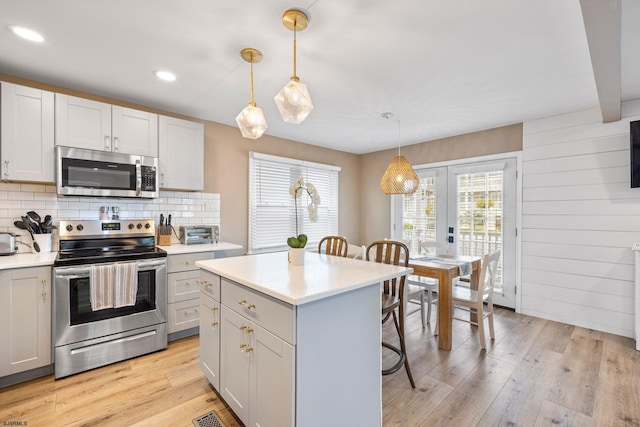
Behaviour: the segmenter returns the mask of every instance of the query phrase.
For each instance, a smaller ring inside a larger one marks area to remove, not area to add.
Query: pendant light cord
[[[294,33],[293,48],[293,79],[297,78],[297,71],[296,67],[297,59],[297,41],[296,37],[297,31],[297,18],[294,18],[293,33]]]

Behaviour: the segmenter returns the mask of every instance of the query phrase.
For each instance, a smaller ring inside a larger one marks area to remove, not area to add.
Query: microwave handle
[[[136,166],[135,164],[136,170],[136,197],[140,197],[141,196],[142,176],[141,164],[140,160],[136,160]]]

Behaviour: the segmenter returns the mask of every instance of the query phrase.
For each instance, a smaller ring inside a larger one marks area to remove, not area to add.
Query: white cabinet
[[[291,306],[267,297],[235,283],[222,278],[221,293],[220,370],[220,394],[245,425],[258,425],[266,427],[293,426],[295,422],[294,411],[294,349],[292,345],[266,328],[273,327],[287,332],[293,324],[294,313]],[[294,338],[286,332],[288,339]]]
[[[199,253],[176,254],[168,255],[167,265],[168,293],[168,326],[168,334],[185,331],[199,326],[200,322],[200,291],[201,287],[200,278],[200,270],[195,264],[196,261],[215,258],[214,252],[197,252]],[[180,338],[189,334],[181,334]]]
[[[104,151],[118,152],[128,154],[158,157],[158,114],[151,113],[62,94],[55,94],[55,101],[56,145],[75,147]]]
[[[166,116],[159,116],[159,172],[161,189],[201,191],[203,188],[204,128],[203,124]]]
[[[39,267],[5,270],[0,272],[0,345],[2,349],[0,353],[0,377],[44,366],[51,364],[51,267]]]
[[[220,277],[205,271],[201,271],[200,279],[202,286],[202,291],[200,297],[200,325],[199,332],[200,336],[199,359],[199,365],[201,370],[216,390],[220,390],[220,281]]]
[[[2,162],[2,180],[8,180],[39,182],[54,182],[54,93],[10,83],[1,82],[1,119],[0,154]]]

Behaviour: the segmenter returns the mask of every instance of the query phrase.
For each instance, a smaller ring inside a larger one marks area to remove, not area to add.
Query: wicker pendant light
[[[406,158],[400,154],[400,123],[398,120],[398,155],[394,157],[388,166],[380,181],[380,187],[385,194],[414,194],[418,188],[419,183],[419,179],[413,168]],[[382,117],[388,120],[393,117],[393,113],[383,113]]]

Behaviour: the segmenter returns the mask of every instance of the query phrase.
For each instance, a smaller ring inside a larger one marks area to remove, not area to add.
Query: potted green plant
[[[289,263],[296,265],[304,265],[304,249],[308,239],[306,235],[298,232],[298,200],[305,192],[311,201],[307,207],[309,218],[311,222],[316,222],[318,218],[318,210],[317,206],[321,203],[317,190],[313,184],[304,181],[304,177],[299,177],[296,181],[290,188],[290,194],[294,197],[295,215],[295,227],[296,235],[288,238],[287,243],[290,248],[289,255]]]

